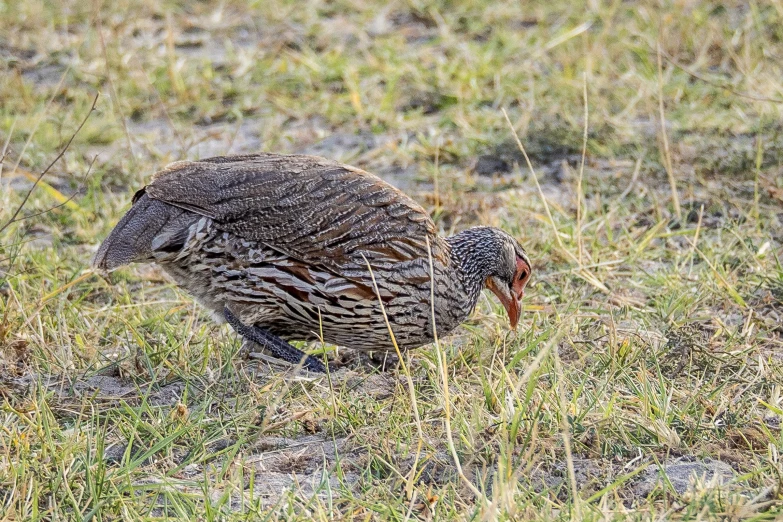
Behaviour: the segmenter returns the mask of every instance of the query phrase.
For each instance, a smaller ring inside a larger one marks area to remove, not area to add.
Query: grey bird
[[[389,327],[400,350],[416,348],[452,331],[471,314],[484,287],[490,289],[505,307],[512,328],[516,327],[520,314],[520,300],[531,274],[531,263],[524,249],[510,234],[493,227],[473,227],[450,237],[441,237],[427,212],[409,197],[376,176],[362,170],[319,157],[268,153],[176,162],[155,174],[149,184],[134,195],[132,206],[101,245],[92,262],[99,271],[109,271],[132,262],[155,262],[220,322],[227,321],[239,335],[268,349],[275,356],[317,372],[326,371],[322,362],[290,345],[288,341],[319,341],[361,350],[393,350]]]

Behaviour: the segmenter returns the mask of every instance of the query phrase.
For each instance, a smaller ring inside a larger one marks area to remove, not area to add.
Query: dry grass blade
[[[578,249],[578,254],[577,259],[581,269],[583,266],[583,242],[582,235],[583,219],[584,189],[583,184],[588,134],[589,111],[587,93],[587,76],[584,72],[583,77],[584,124],[582,149],[577,186],[577,211],[576,238]]]
[[[442,350],[437,334],[434,305],[435,301],[434,294],[435,281],[433,264],[430,244],[429,239],[425,237],[427,244],[429,263],[431,313],[434,343],[438,360],[438,367],[441,379],[442,388],[445,428],[449,449],[458,473],[462,481],[477,498],[483,500],[483,503],[488,506],[489,502],[464,473],[454,442],[451,421],[451,403],[449,386],[448,381],[448,369],[445,355]]]
[[[671,189],[671,196],[677,218],[681,219],[682,215],[674,172],[666,125],[666,120],[664,111],[663,92],[663,75],[661,59],[660,39],[658,45],[657,61],[658,83],[658,102],[660,122],[661,136],[663,144],[663,158],[665,168]]]
[[[372,268],[368,260],[361,254],[366,264],[372,280],[375,293],[389,333],[389,335],[405,375],[414,416],[415,423],[417,428],[418,440],[416,452],[413,464],[409,473],[406,479],[406,494],[412,507],[415,500],[414,489],[414,480],[422,447],[424,442],[424,436],[417,401],[415,388],[408,365],[406,364],[398,345],[395,336],[388,318]]]
[[[34,174],[18,166],[15,170],[28,180],[39,186],[49,195],[62,206],[64,206],[73,211],[79,211],[82,209],[72,200],[74,196],[66,196],[54,187],[45,181],[40,179]]]
[[[571,500],[573,505],[574,511],[573,517],[577,520],[582,520],[582,500],[580,496],[576,478],[572,448],[571,433],[571,427],[569,422],[570,412],[563,388],[562,382],[565,377],[562,368],[559,355],[556,349],[552,351],[557,381],[557,392],[559,411],[561,435],[563,442],[565,454],[565,460],[568,472],[568,476],[571,489]]]
[[[63,156],[68,149],[78,133],[79,133],[95,109],[99,94],[96,94],[91,106],[87,114],[61,150],[48,166],[35,178],[33,185],[27,192],[20,203],[10,217],[4,224],[0,225],[0,234],[10,225],[18,221],[17,217],[29,199],[29,197],[44,177],[49,171]]]
[[[602,292],[608,294],[610,293],[609,289],[591,273],[583,269],[580,261],[571,251],[567,249],[563,243],[558,230],[556,226],[546,198],[542,190],[534,169],[525,149],[504,109],[502,109],[504,116],[509,127],[512,132],[517,144],[525,159],[532,177],[535,183],[540,197],[544,205],[547,216],[553,230],[555,238],[562,252],[580,267],[576,274]]]

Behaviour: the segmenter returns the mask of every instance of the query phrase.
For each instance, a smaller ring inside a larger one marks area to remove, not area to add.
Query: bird
[[[361,169],[316,156],[258,153],[173,162],[152,176],[149,183],[133,195],[131,207],[98,248],[91,265],[104,274],[132,262],[155,263],[209,312],[217,323],[228,323],[244,341],[259,344],[274,356],[314,372],[326,372],[323,362],[291,345],[291,341],[317,341],[367,351],[407,350],[420,347],[453,330],[470,316],[483,289],[489,289],[505,308],[511,328],[516,329],[521,309],[520,303],[532,272],[530,259],[518,240],[499,228],[476,226],[443,238],[427,211],[401,191],[376,176]]]

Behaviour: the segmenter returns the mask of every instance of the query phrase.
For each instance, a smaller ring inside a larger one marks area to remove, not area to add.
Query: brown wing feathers
[[[212,218],[218,227],[247,239],[261,242],[303,261],[335,269],[354,267],[364,264],[362,254],[373,262],[400,261],[427,256],[425,236],[429,238],[435,256],[442,256],[443,247],[435,232],[435,227],[427,213],[406,195],[369,173],[320,158],[305,156],[286,156],[262,154],[209,159],[196,162],[177,162],[155,175],[145,190],[148,197]]]

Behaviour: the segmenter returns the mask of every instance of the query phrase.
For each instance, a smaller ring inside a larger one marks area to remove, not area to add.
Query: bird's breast
[[[181,252],[163,255],[158,261],[175,280],[209,309],[215,311],[230,303],[243,322],[264,328],[288,340],[323,340],[328,343],[366,350],[392,349],[389,325],[400,348],[413,348],[429,342],[433,339],[433,302],[437,332],[444,334],[456,327],[467,315],[461,302],[463,292],[446,265],[434,261],[432,278],[428,259],[415,258],[401,262],[375,259],[370,266],[354,263],[340,273],[298,260],[261,243],[250,241],[219,229],[206,218],[192,226]]]

